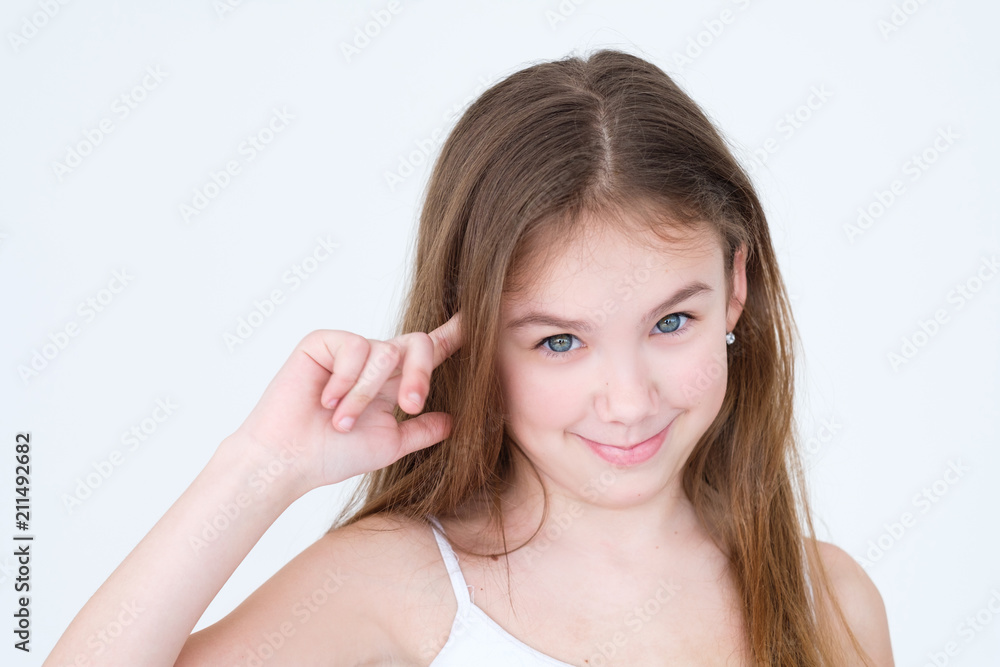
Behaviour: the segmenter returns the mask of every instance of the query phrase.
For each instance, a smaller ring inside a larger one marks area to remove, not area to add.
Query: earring
[[[735,335],[731,332],[727,332],[726,337],[726,341],[727,345],[731,345],[735,340]]]

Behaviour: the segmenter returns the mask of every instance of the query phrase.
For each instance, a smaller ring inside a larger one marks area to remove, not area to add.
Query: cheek
[[[573,395],[572,386],[554,379],[551,373],[535,371],[528,367],[520,367],[513,375],[501,372],[501,382],[509,423],[516,433],[535,429],[558,428],[578,418],[581,397]]]
[[[703,405],[720,406],[726,391],[728,366],[725,348],[714,344],[701,346],[687,350],[683,358],[675,360],[673,378],[670,389],[673,404],[696,408]]]
[[[540,373],[533,374],[528,371],[523,371],[517,380],[508,384],[509,389],[508,396],[509,404],[513,411],[532,421],[545,421],[545,415],[554,415],[567,410],[572,401],[565,388],[554,382],[552,378]]]

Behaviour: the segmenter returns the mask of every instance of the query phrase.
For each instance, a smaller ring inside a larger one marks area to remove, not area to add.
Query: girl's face
[[[563,251],[536,276],[528,294],[507,298],[503,304],[498,369],[508,412],[508,431],[537,469],[547,489],[565,497],[607,507],[625,507],[640,503],[680,482],[678,474],[698,440],[718,414],[727,386],[726,332],[733,329],[745,299],[745,256],[738,252],[734,269],[733,302],[726,303],[723,255],[719,245],[707,231],[681,246],[639,234],[626,238],[611,230],[574,236]]]

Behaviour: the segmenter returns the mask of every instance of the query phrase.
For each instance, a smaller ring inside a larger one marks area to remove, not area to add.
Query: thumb
[[[410,419],[402,421],[399,425],[401,450],[400,458],[412,452],[440,442],[450,434],[452,423],[452,416],[443,412],[433,412],[422,414]]]

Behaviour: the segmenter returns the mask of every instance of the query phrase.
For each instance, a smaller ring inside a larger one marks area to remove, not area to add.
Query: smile
[[[621,466],[628,466],[637,465],[650,459],[658,452],[668,433],[673,422],[658,433],[645,441],[630,446],[624,447],[609,445],[590,440],[581,436],[577,436],[593,451],[601,458],[610,463]]]

